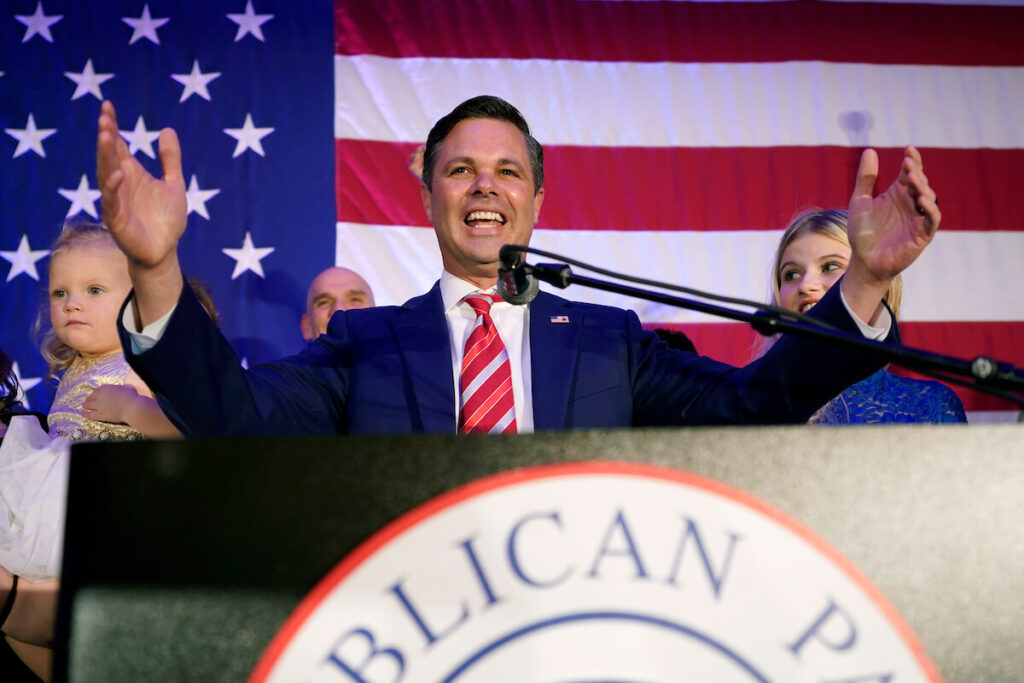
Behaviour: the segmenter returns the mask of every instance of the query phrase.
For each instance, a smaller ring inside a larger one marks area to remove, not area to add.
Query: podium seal
[[[252,674],[251,681],[364,682],[591,682],[748,681],[869,682],[937,681],[941,679],[902,617],[858,569],[812,531],[767,503],[719,482],[677,470],[615,462],[589,462],[539,467],[502,473],[459,487],[408,512],[377,533],[339,563],[300,604],[272,642]]]

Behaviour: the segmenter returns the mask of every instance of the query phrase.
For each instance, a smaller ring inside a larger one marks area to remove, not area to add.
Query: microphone
[[[498,273],[497,290],[504,301],[516,305],[522,305],[531,302],[539,292],[539,283],[533,275],[530,267],[524,262],[523,253],[520,249],[513,245],[505,245],[500,248],[499,257],[501,264]]]

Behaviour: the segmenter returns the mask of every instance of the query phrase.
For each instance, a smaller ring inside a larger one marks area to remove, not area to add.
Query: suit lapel
[[[456,428],[454,384],[449,334],[439,286],[437,282],[427,294],[411,300],[403,306],[403,315],[397,316],[393,323],[396,341],[402,354],[424,431],[430,433],[454,433]]]
[[[573,309],[568,301],[541,292],[530,305],[530,341],[533,415],[535,430],[564,429],[570,387],[574,377],[582,315],[578,309]]]

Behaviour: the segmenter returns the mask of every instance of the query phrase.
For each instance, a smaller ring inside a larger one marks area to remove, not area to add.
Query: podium
[[[645,463],[686,471],[728,484],[775,507],[817,533],[859,568],[900,612],[947,681],[1015,680],[1024,669],[1024,429],[1020,426],[909,425],[905,426],[815,428],[806,426],[624,430],[551,433],[507,437],[445,436],[231,439],[77,445],[71,463],[62,592],[59,607],[55,679],[70,681],[245,680],[278,628],[309,590],[349,552],[399,515],[455,487],[501,471],[545,464],[599,460]]]

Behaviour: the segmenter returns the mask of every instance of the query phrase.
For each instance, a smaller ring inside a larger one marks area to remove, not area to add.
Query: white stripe
[[[904,291],[901,318],[910,321],[1009,321],[1024,319],[1024,232],[944,232],[940,230],[923,256],[904,273]]]
[[[542,144],[606,146],[741,146],[816,145],[901,147],[910,142],[920,146],[951,148],[1024,148],[1024,128],[1018,121],[1024,106],[1024,68],[846,64],[809,62],[735,64],[625,63],[534,60],[412,58],[398,59],[362,55],[335,57],[336,93],[335,137],[403,142],[424,140],[432,124],[464,99],[484,93],[502,96],[521,109]]]
[[[671,231],[573,231],[537,230],[531,245],[627,274],[684,285],[716,293],[762,301],[767,299],[772,256],[780,233],[776,231],[677,232]],[[901,321],[1010,321],[1024,319],[1024,232],[940,232],[921,258],[906,272]],[[338,223],[336,264],[354,269],[368,279],[379,305],[398,304],[430,289],[443,268],[433,231],[426,228]],[[543,288],[571,299],[635,309],[644,322],[708,322],[708,316],[574,286],[561,292],[545,284]],[[529,262],[543,262],[551,259],[530,257]],[[588,271],[573,269],[586,276]]]
[[[488,365],[484,367],[471,384],[462,391],[461,404],[463,407],[484,382],[490,379],[491,377],[502,364],[508,362],[507,352],[502,348],[502,352],[497,355]]]

